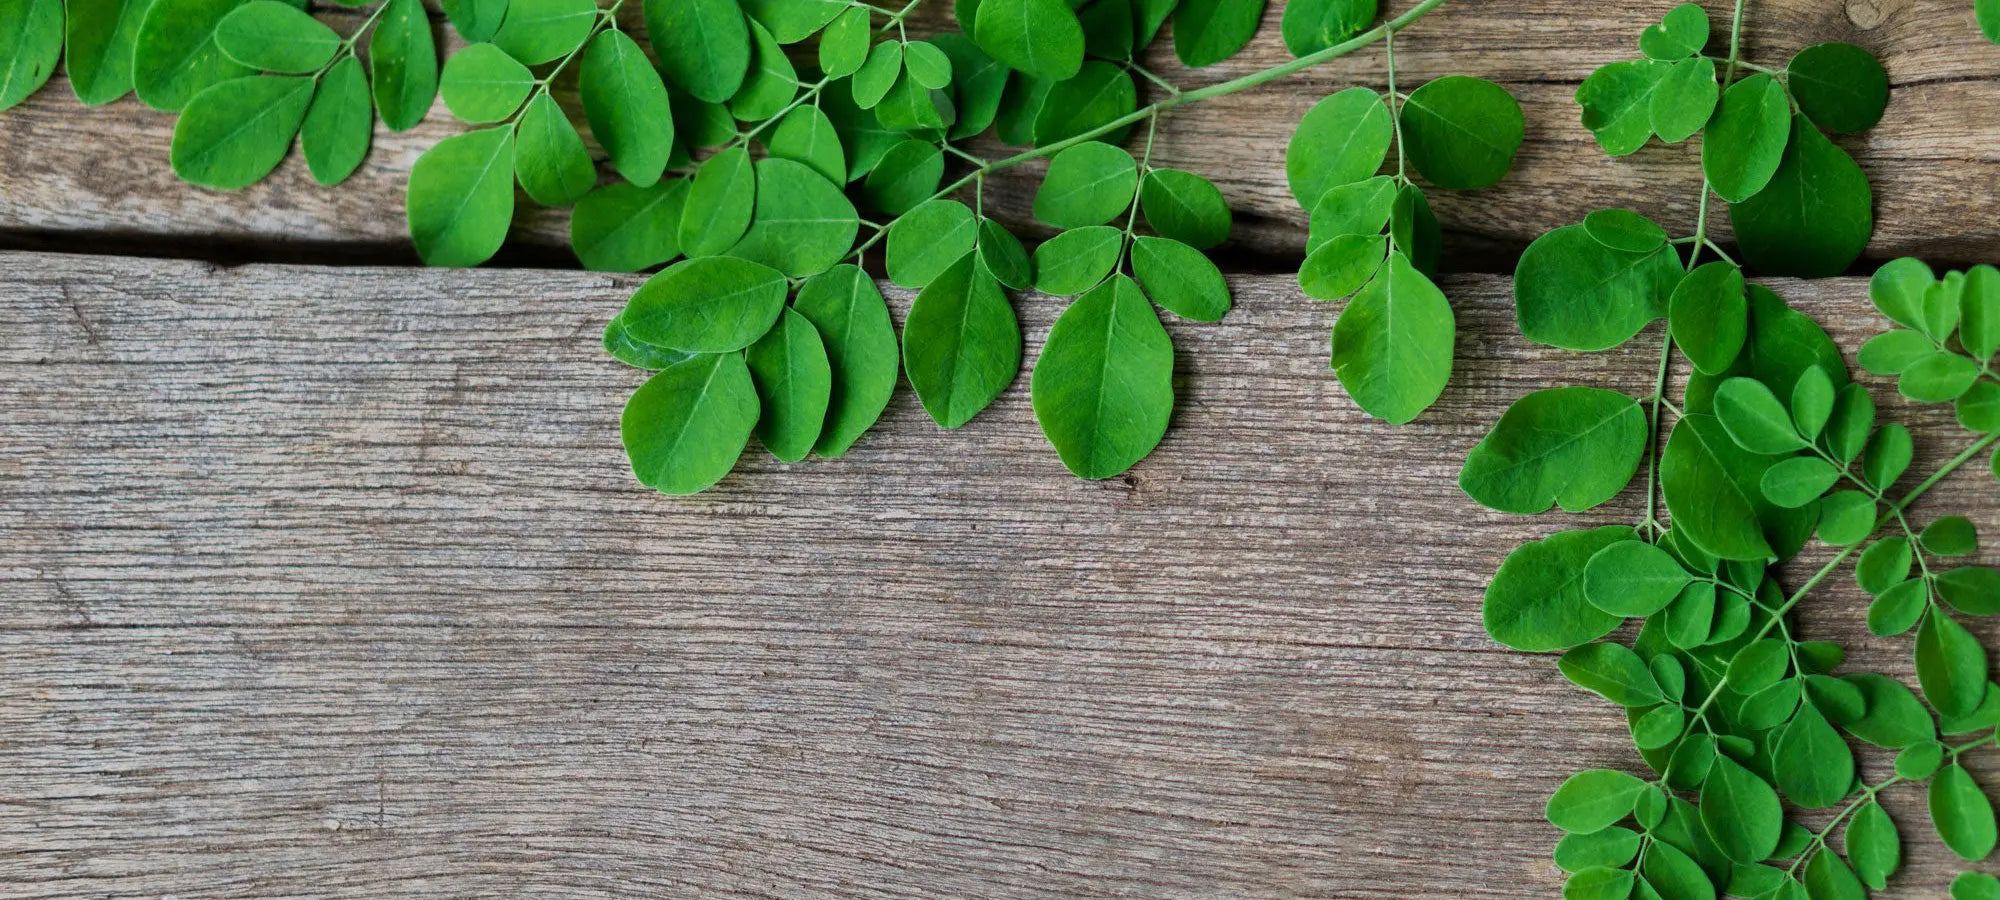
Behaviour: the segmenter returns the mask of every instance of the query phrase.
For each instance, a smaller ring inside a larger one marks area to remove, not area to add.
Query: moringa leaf
[[[1062,150],[1051,159],[1046,175],[1034,198],[1034,214],[1037,219],[1059,228],[1071,229],[1105,224],[1126,211],[1132,202],[1138,183],[1137,165],[1129,153],[1111,144],[1089,141]]]
[[[735,118],[746,121],[760,122],[777,114],[789,106],[797,95],[800,82],[795,68],[781,46],[764,27],[753,20],[749,23],[752,51],[751,64],[744,82],[728,102],[728,109]]]
[[[886,266],[890,280],[902,288],[921,288],[974,250],[979,236],[979,225],[973,211],[963,203],[949,199],[935,199],[926,202],[896,219],[889,229],[887,241]]]
[[[943,154],[936,146],[926,141],[912,139],[900,141],[888,150],[869,174],[864,188],[871,204],[890,215],[902,215],[931,197],[937,190],[944,172]]]
[[[1722,374],[1735,363],[1748,336],[1748,302],[1741,268],[1718,260],[1691,270],[1673,290],[1668,302],[1670,333],[1697,371],[1707,374]]]
[[[1613,544],[1595,554],[1587,565],[1584,574],[1584,595],[1591,604],[1608,613],[1622,617],[1645,617],[1660,611],[1675,599],[1693,578],[1667,551],[1654,545],[1635,540]]]
[[[1076,75],[1053,85],[1035,119],[1033,133],[1036,143],[1046,145],[1094,131],[1134,112],[1137,107],[1137,91],[1132,76],[1117,66],[1100,59],[1085,62]],[[1104,142],[1115,144],[1123,141],[1130,127],[1121,127],[1099,135]]]
[[[515,147],[513,129],[499,126],[444,138],[418,158],[410,175],[405,204],[410,233],[416,248],[425,263],[434,266],[475,266],[494,255],[504,240],[513,215]]]
[[[388,0],[386,10],[373,31],[369,45],[370,71],[375,103],[384,124],[394,132],[413,128],[429,110],[438,91],[439,69],[437,51],[428,15],[420,0]]]
[[[1084,51],[1084,33],[1077,16],[1063,0],[981,0],[971,36],[983,51],[1011,67],[1032,76],[1060,81],[1075,76],[1082,66]]]
[[[1571,834],[1588,834],[1612,825],[1630,814],[1646,784],[1635,777],[1623,772],[1607,769],[1593,769],[1579,772],[1567,779],[1550,798],[1544,812],[1551,823]]]
[[[855,8],[837,0],[743,0],[742,4],[747,14],[767,30],[782,44],[794,44],[804,40],[825,27],[845,10]]]
[[[1720,98],[1720,87],[1717,81],[1714,62],[1706,58],[1694,57],[1672,62],[1661,77],[1649,101],[1649,113],[1652,130],[1668,143],[1680,143],[1698,132],[1709,122]]]
[[[759,399],[761,413],[755,433],[772,455],[783,462],[799,462],[812,451],[826,420],[831,391],[831,374],[827,350],[816,328],[804,316],[791,309],[784,309],[775,326],[746,350],[745,355]]]
[[[1661,488],[1677,531],[1704,551],[1722,559],[1758,560],[1787,555],[1777,551],[1790,546],[1802,528],[1809,530],[1812,521],[1808,511],[1781,509],[1764,498],[1760,486],[1764,471],[1778,460],[1740,449],[1713,415],[1691,414],[1675,424],[1660,461]]]
[[[1966,716],[1977,708],[1987,693],[1987,656],[1979,640],[1948,614],[1934,608],[1923,620],[1918,631],[1915,660],[1918,679],[1925,697],[1944,717]]]
[[[1352,294],[1373,281],[1387,261],[1391,242],[1386,235],[1339,234],[1321,243],[1310,252],[1301,266],[1298,277],[1301,289],[1308,297],[1323,300],[1335,300]]]
[[[334,63],[322,76],[300,129],[299,144],[312,176],[317,183],[330,186],[346,179],[357,169],[368,153],[375,120],[368,80],[357,58],[349,56]]]
[[[848,167],[844,148],[834,123],[818,106],[801,105],[786,115],[772,131],[768,149],[771,156],[793,160],[805,164],[833,183],[841,186],[847,182]]]
[[[445,63],[440,78],[439,91],[448,110],[462,121],[474,124],[494,123],[508,119],[522,106],[536,82],[533,73],[495,45],[482,43],[469,46],[452,55]]]
[[[1450,189],[1480,189],[1498,182],[1510,167],[1524,135],[1524,119],[1518,104],[1505,89],[1487,80],[1452,74],[1429,82],[1414,90],[1400,108],[1401,135],[1410,163],[1434,185]]]
[[[1820,278],[1844,271],[1860,255],[1873,231],[1872,193],[1864,173],[1850,156],[1800,116],[1782,156],[1782,164],[1763,190],[1730,206],[1731,221],[1747,264],[1775,274]]]
[[[1642,32],[1639,43],[1642,53],[1654,60],[1671,61],[1700,54],[1710,36],[1710,25],[1706,11],[1699,4],[1683,3],[1667,12],[1660,23],[1649,26]]]
[[[1664,228],[1642,215],[1623,208],[1609,208],[1592,211],[1581,224],[1590,237],[1613,250],[1636,253],[1646,253],[1657,249],[1667,243],[1668,236]]]
[[[572,205],[596,185],[596,172],[579,133],[551,95],[543,90],[530,99],[515,126],[516,140],[515,168],[518,181],[530,198],[541,205],[560,208]]]
[[[65,3],[44,0],[21,6],[27,17],[19,26],[0,26],[0,34],[19,35],[20,47],[7,49],[8,38],[0,37],[0,59],[11,60],[11,66],[0,79],[0,111],[5,109],[38,86],[54,67],[57,50],[61,51],[65,73],[77,98],[87,107],[108,104],[132,90],[134,47],[141,22],[153,0],[69,0]],[[46,32],[50,15],[62,16],[60,44]]]
[[[1181,63],[1192,68],[1208,66],[1228,58],[1244,47],[1255,34],[1265,5],[1264,0],[1180,0],[1176,8],[1173,33],[1174,50]]]
[[[1823,808],[1840,803],[1847,795],[1854,780],[1854,763],[1852,751],[1825,717],[1811,704],[1804,704],[1778,737],[1772,752],[1777,785],[1793,803],[1808,808]]]
[[[871,14],[865,7],[851,6],[838,14],[821,34],[818,50],[818,62],[823,72],[829,77],[843,77],[854,74],[868,58],[872,33]]]
[[[976,246],[980,265],[1006,287],[1017,290],[1026,290],[1033,285],[1032,260],[1018,238],[992,219],[981,217],[979,224],[979,233]]]
[[[1288,50],[1293,56],[1305,56],[1335,45],[1362,32],[1377,15],[1379,0],[1286,0],[1280,26],[1281,35]]]
[[[729,100],[743,83],[750,69],[751,41],[748,20],[735,0],[644,0],[647,34],[658,56],[660,71],[668,81],[704,102],[719,104]]]
[[[905,372],[927,413],[943,428],[953,429],[965,424],[992,402],[1017,376],[1021,362],[1022,340],[1015,314],[993,277],[977,267],[972,256],[968,254],[919,292],[905,320],[902,345]]]
[[[1758,73],[1738,81],[1725,91],[1714,119],[1708,125],[1702,152],[1702,167],[1716,194],[1733,203],[1741,203],[1762,191],[1778,171],[1793,133],[1789,102],[1783,86],[1768,74]]]
[[[872,48],[850,81],[851,93],[856,104],[865,109],[871,109],[880,104],[894,86],[902,71],[904,44],[899,41],[883,41]]]
[[[1723,382],[1714,396],[1714,415],[1737,446],[1754,454],[1781,455],[1805,448],[1808,444],[1798,433],[1785,406],[1763,383],[1752,378],[1734,377]]]
[[[581,103],[593,137],[605,150],[614,168],[630,183],[643,187],[656,183],[667,166],[675,134],[668,93],[657,71],[636,42],[615,28],[602,31],[592,40],[580,60],[579,86]]]
[[[603,185],[586,194],[575,206],[570,217],[571,246],[584,267],[593,271],[636,272],[667,262],[680,254],[679,228],[690,185],[686,179],[671,178],[643,187],[621,182]]]
[[[1638,403],[1625,394],[1591,387],[1567,387],[1536,391],[1514,402],[1486,436],[1470,451],[1459,478],[1460,487],[1474,500],[1495,510],[1536,515],[1558,504],[1567,512],[1582,512],[1611,499],[1631,481],[1644,451],[1646,419]]]
[[[1820,127],[1835,133],[1852,133],[1870,129],[1881,119],[1889,99],[1889,81],[1883,66],[1870,52],[1853,44],[1830,42],[1807,47],[1792,58],[1787,67],[1787,83],[1801,112]]]
[[[234,9],[217,24],[215,43],[229,59],[252,69],[281,74],[314,74],[329,63],[341,46],[342,40],[334,31],[299,8],[278,0],[252,0]]]
[[[638,368],[656,372],[691,358],[696,354],[653,346],[633,338],[626,328],[622,315],[617,315],[608,323],[604,334],[603,345],[607,353],[620,362]]]
[[[1381,168],[1391,144],[1393,128],[1389,111],[1378,94],[1368,88],[1349,88],[1321,100],[1303,117],[1288,143],[1285,158],[1288,184],[1293,195],[1303,209],[1312,210],[1328,189],[1369,178]]]
[[[170,155],[174,172],[189,183],[225,190],[239,189],[262,179],[282,161],[301,125],[313,95],[313,78],[292,76],[248,76],[211,85],[189,101],[175,125]]]
[[[1168,168],[1154,168],[1147,173],[1140,187],[1141,207],[1148,225],[1163,236],[1200,249],[1213,247],[1227,239],[1231,224],[1231,213],[1220,191],[1208,180],[1189,172]]]
[[[1728,858],[1739,863],[1752,863],[1771,857],[1777,847],[1784,822],[1782,805],[1777,794],[1766,781],[1724,754],[1718,754],[1703,785],[1699,806],[1701,820],[1709,836]]]
[[[1644,146],[1653,135],[1651,111],[1652,98],[1670,67],[1656,60],[1632,60],[1609,64],[1594,71],[1578,88],[1575,97],[1582,110],[1582,122],[1606,153],[1613,156],[1629,155]]]
[[[1216,265],[1205,255],[1186,244],[1167,238],[1140,236],[1135,239],[1130,250],[1133,273],[1141,288],[1159,305],[1183,318],[1203,322],[1219,321],[1230,310],[1231,298],[1227,283]]]
[[[1038,423],[1068,469],[1080,478],[1101,479],[1121,474],[1149,454],[1163,436],[1173,409],[1174,347],[1137,282],[1120,274],[1076,299],[1058,318],[1036,363],[1031,380],[1031,396]]]
[[[656,346],[697,353],[725,353],[746,348],[771,329],[784,307],[787,285],[783,274],[765,265],[731,257],[706,257],[680,261],[648,279],[633,295],[621,316],[631,337]]]
[[[1330,363],[1343,386],[1361,409],[1392,424],[1406,424],[1435,402],[1450,378],[1456,322],[1443,293],[1400,252],[1392,252],[1380,273],[1353,298],[1334,325]]]
[[[803,164],[788,159],[768,158],[755,162],[756,200],[752,222],[740,241],[727,251],[730,255],[762,263],[794,278],[814,275],[831,268],[850,252],[859,228],[859,214],[837,185]]]
[[[702,353],[656,373],[631,396],[621,417],[621,437],[635,476],[639,482],[664,494],[692,494],[706,489],[725,477],[741,455],[760,413],[758,395],[743,353]]]
[[[1560,672],[1572,682],[1621,706],[1640,707],[1661,703],[1663,699],[1660,688],[1643,660],[1629,648],[1613,642],[1592,642],[1575,647],[1564,653],[1558,663]]]
[[[1539,343],[1572,350],[1604,350],[1624,342],[1656,318],[1666,313],[1670,296],[1683,274],[1675,254],[1665,248],[1637,254],[1613,249],[1590,237],[1584,226],[1567,226],[1548,232],[1529,245],[1517,265],[1514,285],[1517,319],[1523,335]]]
[[[718,153],[703,162],[691,181],[678,234],[681,248],[690,257],[714,256],[735,245],[749,227],[758,197],[758,179],[746,147],[736,146]]]
[[[218,25],[243,0],[154,0],[142,19],[133,45],[132,74],[134,93],[148,106],[163,111],[178,111],[204,89],[219,82],[253,74],[253,70],[229,59],[213,39]],[[4,89],[0,89],[0,109],[10,106],[31,90],[39,85],[35,52],[11,58]],[[26,35],[47,35],[49,29],[61,29],[61,11],[47,12],[50,0],[42,0],[27,8],[23,23]],[[47,78],[58,44],[46,48],[48,69],[39,69],[39,79]],[[40,44],[26,44],[31,49]]]
[[[1079,294],[1100,284],[1118,264],[1123,236],[1119,228],[1099,225],[1067,230],[1036,247],[1033,259],[1036,290],[1059,296]]]
[[[831,390],[824,428],[812,450],[816,455],[831,458],[842,457],[876,421],[893,393],[899,373],[897,339],[886,304],[872,277],[855,265],[840,265],[805,280],[792,307],[814,325],[824,342],[831,373]]]
[[[489,42],[500,27],[510,4],[508,0],[441,0],[440,4],[449,21],[460,37],[469,42]]]
[[[509,0],[508,10],[491,41],[517,60],[530,66],[551,62],[563,57],[580,47],[590,36],[600,14],[594,0]]]
[[[1624,620],[1593,607],[1583,595],[1583,575],[1589,559],[1606,546],[1635,537],[1630,527],[1610,526],[1595,529],[1562,531],[1542,540],[1523,544],[1508,555],[1486,589],[1483,605],[1483,622],[1492,639],[1513,649],[1533,652],[1564,649],[1592,641],[1612,632]],[[1616,817],[1599,825],[1615,823]]]
[[[1996,844],[1996,827],[1992,805],[1972,775],[1955,762],[1940,769],[1932,780],[1928,794],[1928,807],[1935,828],[1942,841],[1957,855],[1969,861],[1979,861],[1991,853]]]

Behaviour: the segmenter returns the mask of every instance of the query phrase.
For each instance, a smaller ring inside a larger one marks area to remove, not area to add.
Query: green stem
[[[778,122],[793,110],[818,96],[831,81],[832,77],[824,77],[818,81],[809,85],[786,106],[773,115],[766,118],[747,131],[739,133],[729,146],[746,145],[765,129]]]
[[[1388,105],[1391,118],[1397,157],[1397,181],[1407,181],[1407,162],[1402,131],[1396,78],[1393,33],[1384,37],[1385,66],[1387,81],[1387,89],[1385,101]]]
[[[1872,786],[1864,786],[1844,808],[1816,833],[1806,849],[1802,851],[1787,870],[1787,876],[1793,875],[1799,868],[1807,863],[1816,852],[1826,849],[1826,840],[1844,821],[1874,799],[1881,791],[1908,780],[1898,773]],[[1962,753],[1984,746],[1996,746],[1996,733],[1988,733],[1972,740],[1948,747],[1946,751],[1954,763]]]
[[[976,168],[937,191],[929,199],[944,197],[993,172],[1052,155],[1178,107],[1236,93],[1263,85],[1346,55],[1385,39],[1413,23],[1446,0],[1422,0],[1410,9],[1379,26],[1340,43],[1275,66],[1223,82],[1174,94],[1100,125],[1059,141],[1029,149]],[[865,251],[880,238],[879,234],[857,248],[857,252]]]
[[[1665,393],[1669,372],[1673,340],[1670,331],[1664,338],[1652,397],[1646,447],[1646,513],[1639,527],[1651,530],[1657,536],[1664,533],[1664,529],[1657,517],[1656,495],[1659,433],[1662,407],[1666,404]]]

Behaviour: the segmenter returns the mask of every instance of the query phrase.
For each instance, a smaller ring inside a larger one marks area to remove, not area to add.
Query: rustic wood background
[[[1653,353],[1553,354],[1518,338],[1503,275],[1449,278],[1460,319],[1458,370],[1440,405],[1412,426],[1388,428],[1358,413],[1325,369],[1327,331],[1338,308],[1299,297],[1288,275],[1237,276],[1238,309],[1220,325],[1172,324],[1182,371],[1176,423],[1157,453],[1124,477],[1094,484],[1068,478],[1032,423],[1025,380],[961,432],[937,431],[906,392],[846,460],[782,466],[755,449],[716,491],[664,499],[632,483],[614,435],[618,408],[640,377],[601,355],[597,334],[637,279],[529,267],[450,272],[409,269],[399,195],[413,158],[453,127],[440,111],[412,133],[381,134],[364,172],[337,190],[314,188],[296,159],[259,187],[224,195],[179,184],[165,164],[171,119],[131,102],[84,111],[58,78],[0,124],[0,361],[0,896],[678,895],[1554,897],[1544,797],[1578,767],[1636,765],[1617,711],[1564,683],[1549,657],[1512,653],[1487,641],[1478,620],[1483,583],[1510,547],[1563,526],[1631,520],[1634,495],[1585,516],[1509,517],[1478,509],[1454,485],[1461,458],[1509,401],[1541,385],[1649,383]],[[1699,179],[1692,146],[1605,159],[1578,124],[1570,94],[1591,67],[1621,56],[1668,1],[1456,0],[1398,42],[1407,82],[1458,71],[1501,79],[1524,101],[1530,137],[1508,182],[1475,195],[1437,197],[1461,266],[1491,264],[1542,230],[1611,203],[1690,222]],[[2000,259],[2000,51],[1979,42],[1964,0],[1752,0],[1749,47],[1769,65],[1816,40],[1853,39],[1885,57],[1896,87],[1888,120],[1847,144],[1869,171],[1879,198],[1874,258]],[[1281,148],[1300,112],[1332,89],[1381,81],[1373,50],[1302,78],[1178,113],[1162,134],[1163,159],[1217,178],[1240,212],[1235,264],[1281,271],[1296,259],[1304,223],[1283,188]],[[1908,673],[1909,640],[1866,636],[1863,597],[1842,575],[1807,610],[1809,631],[1849,642],[1855,666]],[[1775,285],[1852,349],[1879,328],[1858,278]],[[1889,799],[1911,839],[1899,896],[1940,896],[1955,866],[1926,830],[1916,791]],[[2000,500],[1988,475],[1968,469],[1922,504],[2000,533]],[[508,261],[568,266],[562,215],[527,211]],[[1905,410],[1876,385],[1932,465],[1968,440],[1940,410]],[[1274,3],[1254,50],[1225,65],[1172,77],[1206,84],[1280,59]],[[1031,359],[1059,303],[1021,298]],[[1032,176],[988,192],[1019,219]]]

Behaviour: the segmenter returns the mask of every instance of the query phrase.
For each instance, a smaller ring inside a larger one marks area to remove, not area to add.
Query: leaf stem
[[[1407,182],[1407,162],[1402,130],[1397,88],[1393,33],[1384,36],[1384,46],[1387,87],[1385,102],[1388,106],[1391,119],[1397,158],[1397,181]]]
[[[1645,466],[1647,475],[1645,516],[1638,527],[1652,531],[1656,539],[1666,531],[1657,517],[1656,492],[1659,456],[1658,446],[1662,407],[1666,405],[1665,394],[1674,342],[1670,332],[1664,335],[1651,403],[1650,417],[1647,434]]]

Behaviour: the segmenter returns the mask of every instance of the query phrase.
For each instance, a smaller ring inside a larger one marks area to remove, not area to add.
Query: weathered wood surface
[[[962,432],[940,433],[906,393],[846,460],[782,467],[756,451],[714,492],[681,500],[652,495],[630,481],[614,434],[618,407],[639,376],[600,355],[597,332],[631,281],[562,272],[323,269],[0,253],[0,651],[0,892],[12,897],[135,895],[693,895],[1553,897],[1544,797],[1578,767],[1635,765],[1617,713],[1566,685],[1549,657],[1510,653],[1485,639],[1478,616],[1482,584],[1510,546],[1568,523],[1630,520],[1633,493],[1590,515],[1526,519],[1481,511],[1454,487],[1460,458],[1509,399],[1552,382],[1645,385],[1654,353],[1556,354],[1515,335],[1503,279],[1451,278],[1461,323],[1458,371],[1442,403],[1413,426],[1383,427],[1356,412],[1324,367],[1330,307],[1302,299],[1283,278],[1238,279],[1239,309],[1220,325],[1172,325],[1185,375],[1176,423],[1158,453],[1124,477],[1096,484],[1067,477],[1033,425],[1024,379]],[[1865,637],[1862,599],[1844,574],[1812,606],[1811,633],[1850,641],[1857,664],[1902,670],[1908,642]],[[1857,279],[1780,286],[1852,347],[1877,328]],[[1924,508],[1968,511],[1989,534],[2000,527],[1991,478],[1968,470],[1941,486]],[[1911,840],[1907,896],[1938,896],[1952,867],[1934,840]],[[1942,414],[1914,414],[1923,470],[1967,440]],[[1059,303],[1023,299],[1031,356]],[[1903,791],[1891,803],[1920,835],[1917,796]]]
[[[409,259],[401,202],[407,173],[420,152],[460,129],[439,105],[422,125],[405,134],[378,133],[373,153],[357,177],[336,189],[319,188],[293,158],[270,181],[227,195],[179,183],[169,169],[166,151],[174,119],[129,99],[96,111],[79,106],[59,78],[0,121],[0,230],[19,244],[67,249],[62,236],[79,236],[95,247],[177,243],[187,254],[241,258],[240,245],[325,258],[354,250],[382,260]],[[1397,53],[1405,86],[1455,71],[1493,78],[1511,89],[1524,105],[1529,131],[1513,174],[1497,188],[1468,194],[1433,192],[1440,218],[1472,245],[1517,245],[1600,206],[1627,205],[1657,216],[1680,232],[1691,228],[1701,183],[1696,146],[1653,147],[1619,161],[1604,156],[1580,124],[1572,97],[1576,84],[1599,64],[1634,55],[1637,32],[1673,5],[1669,0],[1454,0],[1406,32]],[[1826,40],[1854,41],[1883,56],[1895,87],[1887,119],[1868,134],[1841,140],[1867,170],[1876,188],[1878,224],[1870,255],[1982,261],[2000,255],[2000,51],[1979,38],[1967,0],[1760,0],[1750,4],[1745,41],[1751,59],[1778,67],[1800,47]],[[1286,190],[1281,154],[1297,119],[1318,99],[1346,85],[1382,83],[1382,52],[1374,47],[1297,78],[1175,112],[1163,128],[1155,160],[1216,179],[1239,214],[1235,249],[1280,264],[1301,252],[1305,219]],[[1148,61],[1184,85],[1212,83],[1288,59],[1276,29],[1283,4],[1273,2],[1255,44],[1235,59],[1194,73],[1180,69],[1163,41]],[[566,212],[525,207],[516,220],[515,259],[567,260]],[[987,200],[1013,222],[1023,223],[1040,166],[1034,163],[996,181]],[[943,21],[950,4],[933,0],[929,28]]]

